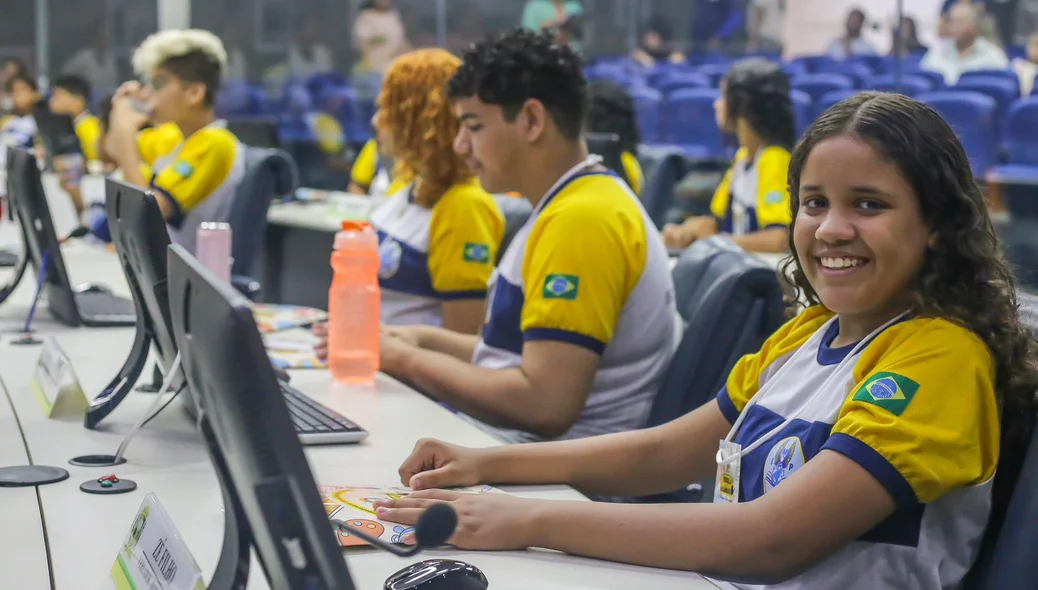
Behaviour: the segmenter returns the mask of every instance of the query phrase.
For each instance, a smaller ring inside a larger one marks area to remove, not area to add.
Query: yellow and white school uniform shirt
[[[760,391],[733,440],[745,448],[790,417],[797,417],[769,441],[742,457],[739,502],[750,502],[771,491],[823,450],[835,451],[858,463],[886,488],[898,505],[895,514],[829,558],[789,582],[765,587],[771,590],[835,588],[850,590],[939,589],[957,587],[975,559],[990,514],[992,483],[999,455],[999,411],[994,388],[994,365],[987,347],[973,332],[951,322],[932,318],[903,318],[872,337],[851,357],[854,346],[830,347],[840,328],[832,313],[819,306],[807,309],[768,338],[759,352],[740,358],[717,399],[724,415],[733,424],[752,398]],[[722,584],[724,588],[766,588],[758,586]],[[796,518],[795,510],[776,519]],[[828,379],[829,386],[823,391],[818,388]]]
[[[635,155],[629,152],[625,151],[621,154],[621,162],[630,187],[635,194],[640,196],[644,183],[644,175],[640,164]]]
[[[74,123],[75,132],[80,143],[81,149],[85,160],[89,162],[99,160],[99,143],[101,135],[100,119],[88,112],[84,112],[75,118]]]
[[[790,156],[789,151],[779,146],[768,146],[751,159],[751,155],[745,147],[737,151],[733,163],[715,192],[710,205],[711,212],[717,220],[720,233],[742,235],[773,227],[788,227],[791,221],[790,198],[787,179]]]
[[[504,233],[504,220],[493,198],[484,191],[475,177],[447,190],[431,209],[415,204],[411,185],[384,200],[368,219],[378,232],[380,257],[381,321],[389,325],[416,324],[442,326],[442,302],[451,300],[485,299],[487,286]]]
[[[325,155],[332,156],[339,155],[344,149],[346,140],[344,131],[338,120],[330,114],[325,112],[314,112],[306,116],[307,123],[317,140],[319,148]]]
[[[403,190],[410,183],[410,179],[402,178],[393,178],[392,174],[379,152],[377,143],[375,139],[369,139],[355,158],[351,171],[351,181],[369,191],[372,196],[389,196],[394,195]]]
[[[612,172],[582,172],[566,176],[540,201],[508,247],[496,271],[482,337],[474,353],[473,364],[496,370],[521,366],[524,343],[546,339],[580,346],[600,355],[600,362],[583,411],[575,424],[562,438],[578,438],[644,427],[651,405],[680,338],[681,327],[666,250],[648,215],[626,184]],[[506,441],[520,442],[539,440],[533,434],[481,425]]]
[[[0,119],[0,169],[6,170],[6,155],[9,148],[31,149],[34,145],[38,130],[35,119],[33,115],[9,115]],[[2,190],[6,191],[6,186]]]
[[[152,167],[151,188],[167,197],[177,210],[175,216],[168,220],[171,240],[194,254],[197,229],[202,222],[224,222],[228,220],[237,188],[245,174],[245,153],[243,147],[234,135],[226,129],[222,121],[217,121],[197,131],[178,145],[170,152],[147,162]]]

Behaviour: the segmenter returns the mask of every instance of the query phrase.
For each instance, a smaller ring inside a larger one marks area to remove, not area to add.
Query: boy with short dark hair
[[[55,113],[72,117],[74,121],[76,134],[79,139],[84,159],[88,162],[99,161],[98,145],[101,134],[100,120],[89,111],[89,104],[92,94],[91,86],[88,81],[77,75],[65,75],[56,79],[53,83],[53,89],[49,102],[50,110]]]
[[[580,56],[568,46],[555,43],[550,34],[519,30],[474,45],[463,55],[463,63],[447,87],[461,126],[454,146],[489,193],[519,192],[533,204],[533,214],[508,247],[491,282],[486,320],[481,336],[464,335],[429,326],[386,329],[381,340],[381,369],[478,420],[506,442],[582,437],[642,428],[681,335],[667,253],[658,232],[630,188],[589,152],[582,134],[587,106],[587,86]]]

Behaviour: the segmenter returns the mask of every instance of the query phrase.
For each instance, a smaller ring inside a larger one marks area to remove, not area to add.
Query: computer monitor
[[[170,304],[174,337],[181,354],[189,392],[195,399],[203,432],[212,431],[206,439],[225,492],[225,514],[241,513],[246,522],[237,524],[239,533],[246,528],[272,588],[340,589],[351,590],[355,588],[318,493],[316,485],[290,418],[273,367],[266,361],[267,353],[247,300],[225,281],[221,281],[180,246],[172,245],[168,257]],[[221,563],[234,557],[225,550]]]
[[[53,169],[53,160],[54,156],[82,155],[82,147],[75,129],[74,119],[67,115],[58,114],[46,109],[39,109],[34,115],[39,136],[43,143],[47,160],[48,169]]]
[[[167,374],[172,367],[177,351],[173,336],[169,305],[167,273],[167,251],[171,241],[155,194],[116,179],[108,178],[105,185],[107,218],[113,244],[127,278],[132,295],[146,320],[141,326],[154,346],[162,373]],[[170,388],[176,392],[183,384],[182,375],[177,375]]]
[[[281,147],[277,129],[277,122],[275,118],[255,117],[240,117],[227,120],[227,129],[236,136],[241,143],[250,147],[265,148],[276,148]]]
[[[9,203],[22,228],[25,246],[31,264],[38,276],[46,262],[44,277],[44,290],[51,313],[60,321],[71,326],[80,326],[82,322],[72,286],[69,279],[43,186],[36,158],[29,150],[9,147],[7,157],[7,179]]]
[[[630,180],[627,176],[622,157],[623,151],[620,143],[620,139],[619,135],[612,133],[585,133],[585,140],[588,146],[589,153],[602,156],[603,160],[603,165],[613,171],[629,184]]]

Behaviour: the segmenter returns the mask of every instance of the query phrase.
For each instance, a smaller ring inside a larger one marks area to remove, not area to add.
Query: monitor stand
[[[215,572],[208,585],[206,590],[236,590],[243,589],[248,585],[251,551],[253,539],[225,460],[218,449],[214,435],[207,419],[203,417],[199,422],[199,428],[204,438],[220,484],[223,500],[225,518],[222,551]]]
[[[92,429],[118,406],[128,393],[134,388],[147,361],[148,355],[153,337],[153,331],[145,313],[136,302],[135,297],[136,322],[135,340],[126,360],[116,375],[95,399],[88,409],[84,422],[85,428]]]

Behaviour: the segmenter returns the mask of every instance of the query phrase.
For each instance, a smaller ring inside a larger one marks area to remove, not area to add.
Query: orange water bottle
[[[328,314],[328,365],[334,381],[355,384],[372,384],[379,369],[380,351],[379,338],[380,328],[379,247],[377,234],[370,224],[344,220],[340,233],[336,233],[331,261],[334,274],[329,293]]]

